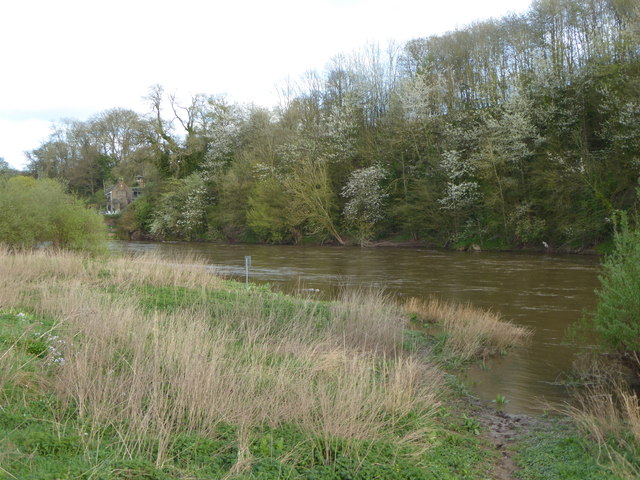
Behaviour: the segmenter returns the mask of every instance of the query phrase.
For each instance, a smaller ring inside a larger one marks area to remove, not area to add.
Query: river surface
[[[508,400],[504,410],[514,413],[534,413],[546,409],[546,403],[556,404],[567,400],[567,391],[559,382],[580,353],[592,347],[568,343],[565,337],[567,327],[596,304],[594,289],[598,287],[599,258],[588,256],[481,252],[477,253],[442,251],[419,248],[374,248],[236,245],[176,243],[113,242],[112,249],[127,252],[153,252],[169,256],[190,254],[205,258],[223,276],[244,280],[244,257],[251,255],[250,282],[271,284],[274,289],[292,293],[304,290],[320,298],[331,298],[343,287],[381,287],[394,296],[424,298],[435,296],[445,300],[466,303],[498,312],[512,322],[532,328],[535,335],[528,346],[510,351],[507,356],[491,360],[483,367],[476,366],[469,369],[465,379],[472,393],[489,403],[500,393]]]

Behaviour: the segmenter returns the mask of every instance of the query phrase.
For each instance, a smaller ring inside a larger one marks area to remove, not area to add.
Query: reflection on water
[[[468,378],[473,391],[484,400],[491,401],[499,393],[508,399],[505,409],[514,412],[527,412],[543,408],[542,401],[561,402],[567,397],[564,388],[556,383],[560,374],[570,368],[576,354],[590,346],[566,343],[565,335],[567,327],[595,304],[599,259],[595,257],[514,253],[482,253],[448,252],[417,248],[389,248],[367,249],[344,247],[316,247],[200,244],[176,243],[114,242],[112,248],[128,252],[154,251],[164,255],[195,254],[207,259],[219,273],[232,277],[244,277],[244,255],[252,255],[251,282],[269,282],[274,288],[289,292],[308,288],[321,298],[331,298],[343,286],[379,287],[396,296],[419,297],[437,296],[446,300],[466,303],[500,312],[515,323],[531,327],[535,333],[530,346],[509,353],[506,357],[492,360],[483,368],[476,367],[469,369]]]

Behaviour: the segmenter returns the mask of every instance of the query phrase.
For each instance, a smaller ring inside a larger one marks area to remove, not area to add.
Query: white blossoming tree
[[[447,178],[447,182],[444,194],[438,201],[441,209],[451,211],[458,211],[469,207],[479,199],[479,186],[477,181],[472,179],[476,169],[472,163],[462,158],[459,152],[452,150],[444,153],[440,164]]]
[[[341,196],[347,199],[343,212],[344,217],[347,222],[355,231],[361,245],[372,237],[375,225],[383,218],[384,201],[388,196],[381,185],[381,181],[386,177],[386,173],[381,166],[376,165],[360,169],[353,171],[347,183],[342,190]]]
[[[185,178],[176,182],[171,190],[163,195],[151,226],[151,232],[154,236],[162,238],[176,238],[186,240],[193,240],[204,234],[207,228],[207,208],[211,200],[203,177],[197,172]]]

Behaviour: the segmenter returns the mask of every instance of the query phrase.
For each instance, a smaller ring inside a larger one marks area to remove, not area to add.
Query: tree
[[[9,176],[16,173],[16,171],[10,167],[10,166],[6,160],[2,157],[0,157],[0,178]]]
[[[289,215],[294,225],[304,225],[307,232],[312,235],[329,236],[342,245],[346,244],[335,226],[334,218],[336,205],[336,196],[331,187],[328,176],[326,162],[315,162],[303,158],[294,168],[293,174],[287,177],[284,182],[285,191],[290,195],[291,201],[289,205]]]
[[[530,218],[529,208],[518,208],[518,205],[528,203],[521,200],[527,196],[528,169],[527,165],[533,154],[532,148],[540,139],[529,117],[531,108],[524,97],[517,96],[511,98],[493,115],[489,115],[484,118],[478,132],[478,149],[474,156],[474,162],[478,167],[479,173],[485,180],[485,188],[484,203],[491,211],[499,214],[501,222],[502,238],[509,240],[516,229],[530,239],[536,237],[529,226],[541,224],[534,218]],[[518,212],[510,212],[514,208]]]
[[[160,85],[153,85],[149,90],[148,94],[145,98],[150,104],[151,110],[149,121],[152,126],[149,138],[157,168],[162,175],[167,176],[173,175],[178,176],[181,172],[181,160],[178,155],[179,151],[179,147],[177,139],[173,136],[173,127],[172,123],[165,120],[162,115],[162,110],[164,99],[164,88]]]
[[[271,243],[279,243],[291,239],[297,241],[300,237],[299,232],[292,223],[288,212],[289,198],[280,181],[272,175],[255,184],[248,200],[247,224],[252,231],[256,233],[259,239]]]
[[[55,247],[99,253],[106,248],[106,233],[102,218],[95,212],[87,209],[71,195],[65,193],[60,183],[50,179],[34,179],[30,177],[18,176],[8,179],[0,179],[0,242],[16,248],[31,248],[42,242],[51,242]]]
[[[451,150],[443,154],[441,162],[441,168],[447,180],[443,194],[438,200],[441,210],[447,211],[452,215],[454,222],[454,240],[459,240],[458,236],[462,233],[460,230],[462,221],[470,218],[475,206],[481,198],[480,193],[480,186],[475,176],[477,172],[477,167],[467,159],[463,158],[459,151]]]
[[[93,195],[104,186],[104,182],[110,178],[109,158],[101,150],[98,140],[91,130],[90,123],[70,120],[65,120],[53,125],[53,130],[48,139],[39,147],[28,153],[28,171],[39,178],[53,178],[66,183],[71,191],[84,197]]]
[[[100,113],[88,121],[88,129],[94,138],[100,152],[108,158],[108,167],[112,168],[122,164],[134,161],[140,156],[139,152],[148,150],[149,144],[149,123],[134,111],[120,108],[114,108]]]
[[[632,227],[629,223],[627,215],[620,212],[616,217],[616,229],[614,235],[614,252],[606,257],[603,267],[603,272],[600,278],[600,289],[596,291],[598,302],[595,313],[592,320],[594,329],[604,347],[614,351],[630,364],[640,376],[640,229]]]
[[[185,240],[195,240],[204,236],[208,228],[207,215],[207,208],[211,202],[205,182],[200,174],[195,173],[183,179],[166,184],[168,191],[162,195],[154,215],[154,219],[151,225],[151,233],[157,238],[175,238]]]
[[[165,196],[147,197],[145,211],[165,212],[171,221],[156,217],[157,234],[201,239],[204,231],[229,240],[295,241],[303,234],[342,242],[340,227],[348,228],[363,241],[379,231],[442,243],[448,240],[482,241],[485,234],[501,244],[526,243],[574,249],[589,248],[611,237],[610,212],[637,207],[634,182],[640,174],[640,110],[636,96],[640,86],[640,8],[637,0],[534,0],[528,12],[476,23],[456,31],[382,48],[373,44],[351,54],[335,57],[325,71],[311,72],[282,89],[283,103],[277,111],[241,108],[219,96],[199,93],[182,99],[156,85],[149,90],[150,111],[146,116],[122,109],[107,110],[86,122],[60,122],[46,142],[30,154],[30,171],[39,177],[58,178],[84,198],[100,198],[104,180],[141,174]],[[199,175],[207,192],[206,216],[199,205],[196,233],[177,225],[187,201],[194,207],[203,196],[188,196],[185,185],[194,173]],[[368,191],[385,197],[385,219],[379,221],[374,206],[356,200]],[[371,165],[378,165],[385,171],[384,194],[376,182],[363,187],[364,178],[374,178]]]
[[[353,171],[347,183],[340,194],[347,199],[343,212],[346,222],[355,229],[359,241],[362,246],[373,235],[375,224],[383,218],[383,202],[387,196],[380,183],[386,177],[386,173],[379,165],[373,166]]]

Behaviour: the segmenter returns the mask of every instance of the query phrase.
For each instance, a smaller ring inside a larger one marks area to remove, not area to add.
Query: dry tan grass
[[[580,425],[600,444],[604,444],[608,437],[623,438],[625,432],[630,432],[632,441],[640,447],[640,405],[637,394],[630,392],[625,388],[619,385],[609,386],[598,385],[587,389],[577,396],[577,406],[568,406],[561,410],[567,413]]]
[[[220,288],[222,283],[221,278],[213,274],[206,261],[202,258],[190,256],[174,257],[169,261],[155,254],[147,254],[130,257],[118,256],[109,258],[102,269],[109,272],[108,282],[117,287],[125,288],[132,284],[139,284],[157,286],[177,286],[189,288]]]
[[[340,296],[339,301],[332,304],[332,334],[343,340],[344,344],[353,348],[393,355],[401,350],[403,334],[408,322],[401,309],[394,304],[382,291],[375,291],[345,290]]]
[[[195,257],[189,256],[173,259],[170,263],[154,253],[135,256],[116,256],[99,259],[91,259],[80,254],[66,251],[36,250],[15,253],[0,244],[0,302],[7,298],[6,302],[19,302],[24,295],[25,290],[43,283],[57,282],[61,285],[69,281],[80,281],[88,285],[106,284],[118,288],[128,288],[133,285],[178,286],[189,288],[220,288],[222,280],[212,273],[205,260]]]
[[[134,286],[142,284],[216,288],[221,281],[208,273],[200,263],[187,269],[148,258],[92,260],[69,254],[12,254],[0,252],[0,269],[10,270],[20,281],[3,283],[2,307],[27,306],[37,313],[58,318],[64,362],[58,366],[52,382],[56,393],[78,412],[90,441],[99,437],[106,427],[118,433],[124,455],[144,452],[162,464],[177,433],[187,432],[213,436],[220,422],[236,425],[247,436],[253,427],[264,424],[294,423],[314,438],[365,439],[392,434],[407,415],[431,417],[444,387],[443,377],[438,368],[401,353],[400,342],[404,321],[399,311],[381,296],[348,294],[343,304],[336,304],[321,316],[314,301],[299,301],[279,308],[264,309],[269,294],[241,293],[235,301],[183,306],[170,313],[142,310]],[[238,472],[251,462],[247,448],[239,448]],[[405,441],[426,444],[419,431]],[[123,295],[106,294],[103,286],[115,286]]]
[[[389,362],[370,353],[353,353],[349,347],[339,347],[329,340],[323,345],[301,344],[298,338],[279,338],[277,351],[292,350],[285,345],[291,340],[298,354],[274,358],[273,339],[254,337],[238,351],[238,334],[223,328],[211,328],[204,310],[175,313],[170,316],[155,314],[148,316],[128,305],[101,304],[84,293],[72,294],[53,306],[56,313],[66,319],[68,328],[74,335],[59,376],[59,394],[75,403],[80,414],[93,422],[94,427],[109,425],[122,431],[123,444],[132,452],[144,448],[146,438],[158,438],[158,459],[166,451],[173,435],[182,430],[212,436],[218,421],[248,427],[266,423],[276,425],[291,421],[314,435],[351,439],[374,438],[414,410],[429,414],[438,403],[438,396],[443,387],[442,377],[436,368],[424,365],[414,359],[402,358]],[[57,309],[63,306],[68,308],[66,313]]]
[[[0,307],[8,307],[20,305],[36,290],[38,284],[45,281],[58,280],[64,281],[78,277],[84,274],[83,258],[76,254],[61,252],[54,254],[42,251],[32,251],[20,253],[13,253],[7,248],[0,245]]]
[[[527,341],[532,334],[531,330],[504,320],[499,314],[468,305],[444,302],[436,298],[432,298],[427,301],[412,298],[406,303],[404,308],[407,313],[415,315],[422,320],[437,325],[447,335],[444,350],[446,354],[465,360],[477,357],[485,357],[501,353],[511,347],[521,345]]]
[[[637,465],[632,464],[620,452],[624,450],[636,452],[640,446],[640,402],[636,393],[629,392],[621,383],[610,383],[606,382],[588,388],[577,395],[577,401],[575,406],[569,405],[559,408],[560,412],[571,417],[578,427],[595,441],[600,450],[600,454],[608,457],[615,472],[620,478],[629,479],[635,479],[640,478],[640,470]]]

